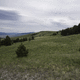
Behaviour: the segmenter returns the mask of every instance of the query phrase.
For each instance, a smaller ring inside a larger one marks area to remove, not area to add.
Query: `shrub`
[[[53,33],[53,35],[57,35],[57,33]]]
[[[29,38],[29,41],[31,41],[31,38]]]
[[[79,50],[80,52],[80,47]]]
[[[23,42],[23,39],[20,39],[19,42]]]
[[[17,57],[22,57],[27,56],[28,52],[28,48],[26,51],[26,47],[21,43],[21,44],[16,51]]]
[[[34,40],[34,36],[32,36],[32,40]]]
[[[27,41],[27,38],[23,38],[23,41]]]
[[[17,37],[16,42],[19,42],[19,38],[18,39]]]
[[[1,40],[1,45],[5,45],[5,40]]]

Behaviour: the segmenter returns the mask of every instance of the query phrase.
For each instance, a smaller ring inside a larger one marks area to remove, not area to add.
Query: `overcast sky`
[[[47,31],[56,31],[64,29],[69,27],[73,27],[73,25],[78,25],[80,21],[80,0],[0,0],[0,32],[30,32]]]

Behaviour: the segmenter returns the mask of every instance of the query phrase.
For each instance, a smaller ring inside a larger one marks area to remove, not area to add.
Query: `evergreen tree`
[[[1,37],[0,39],[0,47],[1,45]]]
[[[22,57],[27,56],[28,52],[28,48],[26,51],[26,47],[21,43],[21,44],[16,51],[17,57]]]
[[[34,40],[34,36],[32,36],[32,40]]]
[[[9,36],[6,36],[6,39],[4,41],[6,42],[4,42],[6,46],[11,45],[11,41],[12,42]]]

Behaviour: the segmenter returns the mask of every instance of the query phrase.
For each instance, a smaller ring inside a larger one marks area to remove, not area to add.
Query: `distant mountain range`
[[[22,33],[10,33],[0,32],[0,37],[3,38],[4,38],[8,35],[10,37],[15,37],[25,35],[30,34],[35,32]]]

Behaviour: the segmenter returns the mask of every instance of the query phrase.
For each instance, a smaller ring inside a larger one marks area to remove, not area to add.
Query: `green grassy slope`
[[[33,35],[35,37],[48,36],[52,36],[53,34],[54,33],[58,31],[40,31],[42,32],[38,32],[25,35],[16,37],[11,37],[11,39],[21,38],[25,38],[25,37],[29,38]],[[60,33],[59,30],[58,32]]]
[[[35,40],[23,42],[23,44],[27,47],[25,48],[29,49],[29,53],[27,57],[19,58],[15,57],[17,56],[15,52],[15,51],[17,48],[21,43],[17,43],[10,46],[4,46],[0,47],[0,68],[1,70],[3,69],[7,69],[10,73],[10,69],[12,71],[13,69],[17,70],[16,69],[23,72],[26,70],[28,71],[31,76],[37,73],[40,75],[42,74],[46,74],[40,79],[45,80],[44,77],[49,80],[80,80],[80,54],[79,50],[80,46],[80,34],[76,35],[66,36],[47,36],[35,37]],[[17,74],[17,71],[15,71],[16,73],[14,74]],[[35,80],[39,80],[38,79],[39,78],[35,79]]]

